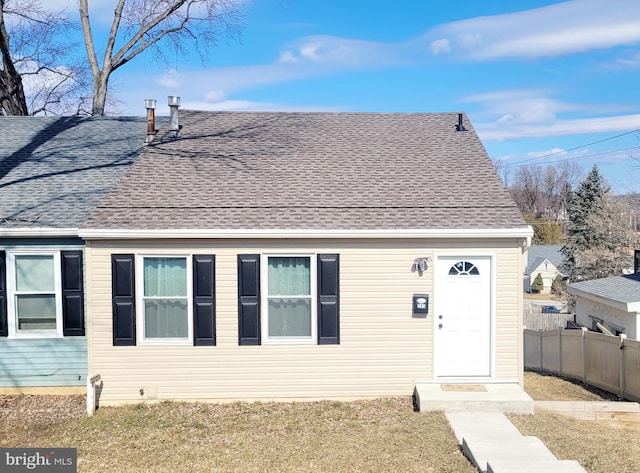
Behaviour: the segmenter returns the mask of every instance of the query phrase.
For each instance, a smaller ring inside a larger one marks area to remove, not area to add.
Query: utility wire
[[[611,150],[601,152],[587,155],[578,156],[570,158],[561,159],[553,161],[548,161],[544,163],[536,163],[530,165],[556,164],[557,163],[570,161],[575,160],[595,157],[599,156],[606,155],[622,151],[627,151],[636,150],[640,149],[640,145],[636,146],[627,148],[622,148]]]
[[[623,133],[596,141],[564,150],[558,151],[544,155],[508,164],[503,165],[504,168],[511,167],[521,166],[532,161],[534,161],[580,149],[586,147],[615,139],[631,134],[639,132],[640,128],[627,132]],[[605,154],[637,148],[638,147],[628,148],[613,150],[593,155],[588,155],[575,158],[569,158],[552,162],[554,163],[589,157],[596,156],[600,154]],[[536,163],[539,164],[551,164],[549,163]]]

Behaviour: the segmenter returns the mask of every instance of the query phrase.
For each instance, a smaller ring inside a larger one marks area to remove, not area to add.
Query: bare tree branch
[[[28,111],[21,77],[14,65],[11,52],[10,43],[10,37],[6,26],[4,14],[5,12],[5,0],[0,0],[0,52],[2,69],[0,69],[0,112],[10,115],[27,115]]]
[[[109,81],[112,73],[147,50],[152,50],[160,56],[164,57],[164,52],[160,50],[160,44],[167,43],[174,51],[185,52],[184,43],[192,43],[203,59],[200,43],[205,43],[205,49],[214,45],[221,32],[230,36],[238,34],[240,30],[238,0],[119,0],[114,12],[114,16],[109,35],[105,44],[105,52],[101,65],[98,61],[90,22],[88,0],[79,0],[79,9],[89,64],[92,72],[94,89],[92,111],[93,115],[104,115]],[[122,41],[123,45],[116,51],[114,46]]]
[[[57,114],[72,113],[77,106],[76,102],[86,86],[86,67],[74,58],[76,45],[64,39],[73,27],[71,20],[63,14],[51,11],[44,7],[42,0],[0,0],[0,46],[2,57],[0,72],[0,114],[20,115],[48,113]]]

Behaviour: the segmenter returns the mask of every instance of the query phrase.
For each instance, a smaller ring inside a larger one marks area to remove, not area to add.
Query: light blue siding
[[[63,386],[82,386],[86,384],[87,364],[87,346],[86,337],[67,337],[52,339],[20,339],[0,338],[0,387]]]

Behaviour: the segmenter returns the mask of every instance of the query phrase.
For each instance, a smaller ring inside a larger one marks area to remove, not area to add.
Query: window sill
[[[143,339],[138,341],[138,346],[192,346],[194,342],[190,339],[178,339],[180,340],[172,339]]]
[[[24,340],[33,339],[52,339],[65,338],[62,334],[55,332],[41,332],[37,333],[19,333],[11,334],[6,338],[11,339],[26,339]]]
[[[316,339],[312,338],[267,338],[263,340],[263,344],[268,345],[313,345],[317,344]]]

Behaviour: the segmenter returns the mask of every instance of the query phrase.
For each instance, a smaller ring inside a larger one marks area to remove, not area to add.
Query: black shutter
[[[63,326],[63,336],[85,336],[84,308],[83,269],[83,255],[82,251],[61,251],[62,292]]]
[[[6,276],[6,251],[0,251],[0,337],[7,337],[8,335],[7,303]]]
[[[260,255],[256,254],[244,254],[238,256],[237,260],[238,268],[238,317],[239,345],[261,345],[260,322]]]
[[[193,314],[194,336],[194,346],[216,346],[215,319],[215,256],[211,255],[193,255]]]
[[[339,326],[339,254],[318,254],[317,259],[317,285],[318,299],[317,303],[318,311],[318,344],[339,344],[340,333]]]
[[[113,342],[114,346],[131,346],[136,344],[135,297],[135,263],[133,254],[113,254],[111,259],[112,273],[112,299],[113,333]]]

